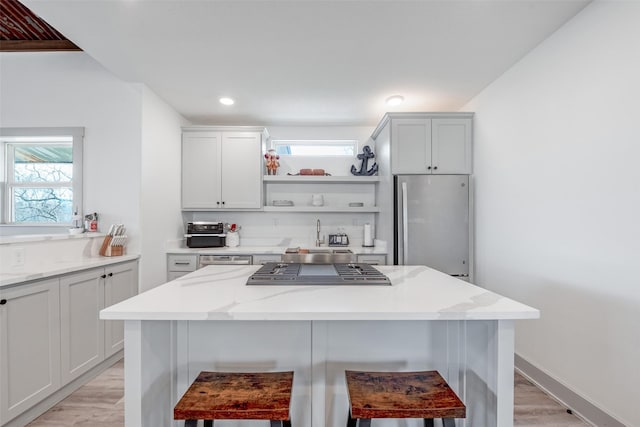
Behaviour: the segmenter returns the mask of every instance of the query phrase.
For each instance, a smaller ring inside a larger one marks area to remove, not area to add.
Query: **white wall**
[[[145,88],[143,92],[142,115],[142,145],[141,168],[142,190],[140,195],[141,213],[141,222],[140,226],[142,238],[141,249],[143,256],[140,271],[140,291],[146,290],[166,282],[166,256],[165,245],[167,241],[181,238],[183,234],[183,227],[180,202],[181,198],[181,126],[189,123],[149,89]]]
[[[181,125],[186,124],[183,118],[143,85],[126,83],[116,77],[83,52],[22,53],[0,53],[0,127],[45,127],[80,126],[85,128],[84,149],[84,213],[99,212],[100,231],[106,232],[111,223],[125,223],[130,238],[128,249],[131,253],[141,253],[140,270],[140,289],[145,290],[165,282],[166,258],[163,244],[170,239],[175,239],[182,234],[182,219],[180,211],[180,159]]]
[[[106,231],[111,223],[125,223],[131,238],[130,249],[139,252],[139,221],[141,102],[141,86],[122,82],[83,52],[19,53],[0,53],[0,127],[85,127],[83,161],[84,213],[95,212],[99,214],[100,231]]]
[[[640,372],[637,367],[640,356],[640,260],[640,101],[640,2],[594,2],[475,98],[464,110],[475,111],[476,245],[477,283],[540,309],[543,318],[517,324],[516,353],[627,426],[640,426],[639,396]]]

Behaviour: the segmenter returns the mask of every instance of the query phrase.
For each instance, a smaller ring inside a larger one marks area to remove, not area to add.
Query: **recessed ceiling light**
[[[388,98],[387,97],[386,104],[389,106],[395,106],[399,105],[404,101],[404,97],[403,97],[399,95],[395,95]]]
[[[235,101],[231,98],[227,97],[222,97],[218,100],[221,104],[229,106],[234,104]]]

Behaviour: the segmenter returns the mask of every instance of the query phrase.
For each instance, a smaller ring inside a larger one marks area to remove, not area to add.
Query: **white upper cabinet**
[[[221,174],[220,162],[221,152],[221,136],[219,132],[185,132],[183,136],[182,149],[182,208],[220,208],[221,194],[220,190]]]
[[[392,154],[391,158],[392,162],[392,172],[395,174],[428,173],[430,172],[432,160],[431,147],[431,120],[427,119],[396,119],[392,121],[392,133],[391,146]]]
[[[222,171],[221,192],[222,207],[229,209],[254,209],[262,207],[261,199],[262,185],[262,163],[261,134],[257,132],[235,132],[222,134],[222,162],[221,167]]]
[[[195,127],[183,129],[182,158],[182,208],[186,210],[251,209],[260,209],[262,205],[262,145],[266,135],[264,129],[239,130],[216,127]]]
[[[472,174],[472,134],[472,122],[470,118],[449,118],[437,119],[435,118],[431,120],[431,141],[432,173],[445,174]]]
[[[472,174],[472,113],[449,113],[445,114],[421,113],[394,113],[386,115],[383,121],[386,127],[390,122],[391,130],[391,168],[393,174]]]

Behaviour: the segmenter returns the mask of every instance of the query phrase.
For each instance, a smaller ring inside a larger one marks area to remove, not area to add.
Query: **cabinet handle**
[[[0,301],[0,305],[5,305],[7,302],[7,300],[5,299],[1,299]]]
[[[190,265],[190,262],[174,262],[174,265]]]
[[[433,168],[430,166],[428,166],[427,169],[430,170]]]
[[[105,279],[107,277],[106,274],[104,274],[100,276],[100,278]]]
[[[225,205],[225,201],[224,202],[223,200],[222,205]]]
[[[218,205],[220,205],[220,202],[218,201],[215,203]]]
[[[110,277],[112,277],[113,276],[113,272],[112,272],[107,275]]]
[[[433,169],[436,170],[439,168],[436,166],[435,165]]]

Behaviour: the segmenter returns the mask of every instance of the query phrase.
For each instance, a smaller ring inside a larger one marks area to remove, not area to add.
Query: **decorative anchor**
[[[361,160],[361,164],[360,169],[356,169],[355,165],[352,165],[351,170],[351,174],[358,176],[370,176],[375,175],[378,171],[378,167],[377,163],[374,163],[371,168],[367,171],[368,160],[375,158],[375,154],[371,150],[368,145],[363,147],[363,153],[357,155],[357,158]]]

